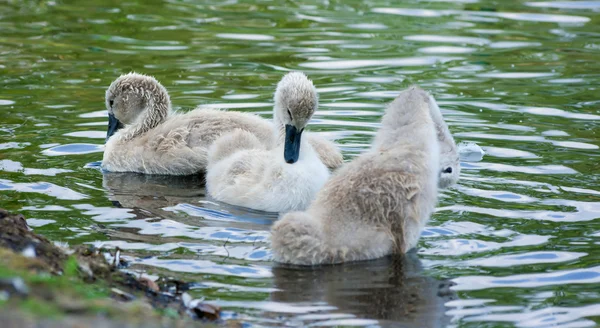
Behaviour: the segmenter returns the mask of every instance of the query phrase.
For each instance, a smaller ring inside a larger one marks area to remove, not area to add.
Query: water
[[[94,1],[8,1],[0,3],[0,206],[26,215],[32,228],[55,241],[119,246],[131,264],[128,270],[153,276],[164,275],[195,283],[192,294],[223,306],[226,318],[237,318],[252,326],[290,325],[429,326],[437,325],[507,327],[585,327],[600,324],[600,176],[597,172],[600,118],[600,1],[362,1],[250,2],[226,1],[198,4],[194,1],[133,1],[123,3]],[[340,141],[347,161],[368,148],[385,104],[404,88],[414,82],[434,93],[457,141],[479,145],[486,153],[466,152],[459,186],[442,193],[437,211],[427,226],[416,255],[317,269],[297,269],[274,266],[269,257],[269,227],[277,217],[216,202],[206,197],[200,179],[151,177],[132,174],[102,174],[99,169],[106,126],[103,92],[116,76],[133,70],[154,75],[168,88],[175,108],[186,111],[198,105],[256,112],[270,118],[273,88],[286,70],[304,70],[319,87],[321,106],[309,128]]]

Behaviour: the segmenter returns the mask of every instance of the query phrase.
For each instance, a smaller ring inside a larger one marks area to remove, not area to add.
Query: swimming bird
[[[275,141],[272,122],[250,113],[199,108],[186,113],[173,112],[167,90],[153,77],[135,73],[130,73],[121,76],[114,81],[107,90],[105,100],[109,118],[109,123],[102,168],[111,172],[135,172],[148,174],[187,175],[203,172],[207,164],[207,152],[209,147],[221,134],[239,129],[252,133],[266,148],[271,148]],[[330,141],[316,135],[308,135],[308,141],[314,145],[324,163],[330,168],[335,168],[341,165],[343,160],[340,150]]]
[[[278,84],[274,97],[274,120],[276,135],[276,146],[271,149],[265,148],[253,134],[239,129],[216,140],[209,150],[209,161],[206,178],[207,191],[214,199],[231,204],[271,212],[284,212],[306,209],[318,191],[329,177],[329,171],[309,142],[303,138],[303,131],[318,106],[318,94],[312,82],[303,73],[293,72],[285,75]]]
[[[440,153],[440,169],[439,188],[447,188],[455,184],[459,180],[460,170],[461,170],[459,156],[456,144],[442,115],[439,107],[433,96],[429,95],[429,105],[430,113],[435,124],[439,143]]]
[[[330,264],[379,258],[392,253],[405,253],[416,245],[422,231],[436,204],[439,173],[439,146],[435,124],[430,114],[429,95],[418,87],[411,87],[401,93],[386,109],[381,126],[369,151],[337,170],[318,193],[315,200],[305,212],[289,212],[272,227],[272,248],[274,261],[301,265]]]

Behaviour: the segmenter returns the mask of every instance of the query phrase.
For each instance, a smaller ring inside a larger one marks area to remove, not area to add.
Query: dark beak
[[[120,129],[123,128],[123,124],[111,113],[109,113],[108,116],[108,129],[107,134],[106,141],[108,141],[110,137]]]
[[[284,151],[284,158],[287,163],[292,164],[298,161],[299,157],[301,140],[301,135],[304,129],[298,131],[296,127],[292,125],[286,125],[285,128],[286,129]]]

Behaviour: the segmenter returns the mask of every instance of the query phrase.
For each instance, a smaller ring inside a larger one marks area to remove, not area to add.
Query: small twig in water
[[[15,128],[21,128],[23,126],[29,121],[29,117],[28,117],[23,121],[24,122],[20,124]]]
[[[227,253],[227,257],[222,261],[225,262],[230,256],[229,252],[226,247],[226,246],[228,242],[229,238],[228,237],[223,246]]]

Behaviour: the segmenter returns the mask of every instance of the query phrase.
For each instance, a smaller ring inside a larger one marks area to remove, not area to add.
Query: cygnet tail
[[[276,262],[303,265],[335,264],[345,262],[367,260],[381,257],[392,252],[393,248],[393,242],[388,231],[369,226],[359,222],[349,221],[342,226],[329,227],[333,235],[328,235],[323,226],[321,218],[312,217],[308,212],[293,212],[287,214],[279,221],[274,224],[271,237],[273,257]]]
[[[330,253],[325,251],[325,247],[321,225],[319,221],[315,219],[305,212],[293,212],[285,215],[282,219],[275,223],[272,229],[272,235],[271,239],[272,245],[273,257],[276,262],[300,265],[313,265],[330,262]]]
[[[208,156],[209,165],[220,161],[239,151],[247,149],[263,149],[265,148],[255,135],[247,131],[240,129],[235,129],[234,131],[225,134],[218,138],[209,149]]]

